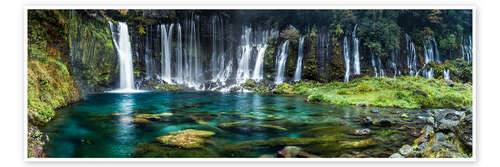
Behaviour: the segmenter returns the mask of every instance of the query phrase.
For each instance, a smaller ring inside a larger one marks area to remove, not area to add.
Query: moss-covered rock
[[[173,147],[166,146],[156,143],[141,143],[137,144],[136,148],[132,156],[138,158],[214,158],[218,157],[218,155],[212,151],[209,150],[205,148],[199,148],[189,149]]]
[[[279,126],[266,124],[262,124],[250,122],[229,122],[227,123],[221,123],[217,125],[218,128],[235,132],[240,133],[246,133],[265,132],[282,132],[287,131],[287,129]]]
[[[161,136],[156,138],[156,141],[162,144],[163,144],[175,147],[184,148],[201,148],[204,143],[206,142],[206,138],[214,135],[216,133],[209,131],[198,130],[190,129],[186,129],[186,130],[171,132],[167,134],[169,135]]]

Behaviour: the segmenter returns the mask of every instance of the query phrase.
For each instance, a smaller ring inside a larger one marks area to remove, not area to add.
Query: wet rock
[[[360,124],[363,125],[368,126],[373,124],[373,119],[370,117],[363,117],[362,119],[361,117]]]
[[[368,148],[377,145],[377,143],[372,139],[367,139],[363,140],[350,142],[341,142],[340,147],[343,148],[357,149],[362,148]]]
[[[137,114],[133,117],[135,118],[139,118],[146,119],[152,121],[157,121],[161,119],[163,117],[168,117],[173,115],[174,114],[167,112],[163,112],[165,113],[153,114]]]
[[[286,150],[281,150],[277,152],[277,157],[280,158],[290,158],[292,157],[290,152]]]
[[[360,153],[362,154],[357,154],[353,157],[356,158],[369,158],[369,156],[365,154],[364,154]]]
[[[361,136],[369,135],[371,132],[371,130],[367,128],[363,129],[358,129],[349,131],[348,134],[352,135]]]
[[[429,117],[422,116],[418,116],[416,122],[418,124],[426,124],[434,126],[434,117],[429,116]]]
[[[388,119],[382,119],[378,121],[377,124],[378,126],[385,127],[391,127],[392,125],[392,121]]]
[[[159,143],[171,146],[174,146],[184,148],[201,148],[202,144],[206,143],[206,138],[214,135],[216,133],[209,131],[197,130],[191,129],[187,129],[185,130],[172,132],[168,133],[168,135],[157,137],[156,139]]]
[[[153,122],[149,120],[144,118],[134,118],[132,122],[135,124],[145,125],[146,124],[150,124]]]
[[[440,113],[439,114],[437,118],[438,127],[438,131],[444,131],[446,132],[451,130],[456,126],[458,125],[461,119],[466,114],[463,112],[452,110],[448,110]]]
[[[297,155],[302,149],[302,148],[295,146],[287,146],[281,150],[288,151],[292,157],[298,156]]]
[[[393,154],[388,158],[404,158],[401,154],[397,153],[395,153]]]
[[[216,126],[218,127],[218,128],[231,131],[233,132],[242,133],[249,134],[247,133],[258,132],[282,132],[287,131],[287,129],[279,126],[266,124],[261,124],[249,122],[231,122],[227,123],[222,123]]]
[[[306,151],[301,151],[295,156],[298,158],[320,158],[319,156],[305,152]]]
[[[434,128],[431,126],[427,125],[423,127],[420,133],[422,135],[416,139],[414,141],[415,144],[420,144],[426,142],[428,142],[434,133]]]
[[[473,122],[472,115],[467,115],[466,117],[459,122],[458,126],[455,126],[453,129],[460,141],[464,144],[467,149],[472,150],[473,141],[472,140],[473,138],[472,133],[472,124]]]
[[[413,151],[413,148],[409,145],[404,145],[399,149],[399,153],[404,156],[408,155],[409,153]]]
[[[405,113],[403,113],[403,115],[402,113],[400,117],[403,118],[408,118],[408,115]]]
[[[372,113],[379,113],[380,111],[376,109],[373,109],[369,111]]]

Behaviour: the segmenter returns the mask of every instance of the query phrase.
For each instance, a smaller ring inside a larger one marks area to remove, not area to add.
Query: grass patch
[[[273,93],[294,94],[306,95],[309,102],[323,102],[346,105],[359,105],[364,104],[369,106],[384,107],[393,107],[414,109],[419,108],[455,108],[460,109],[472,106],[472,83],[456,83],[452,86],[448,85],[443,79],[427,79],[420,77],[415,77],[405,76],[396,78],[374,77],[366,77],[353,80],[347,83],[341,82],[334,82],[323,84],[315,82],[299,82],[293,85],[285,84],[281,85]]]

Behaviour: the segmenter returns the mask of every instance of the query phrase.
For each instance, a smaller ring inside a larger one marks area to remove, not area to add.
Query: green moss
[[[140,143],[138,144],[137,144],[136,148],[132,156],[134,157],[141,158],[169,158],[167,157],[173,158],[177,157],[182,158],[212,158],[219,157],[214,152],[204,148],[188,149],[172,147],[165,146],[157,143]]]
[[[396,78],[374,77],[367,77],[355,79],[347,83],[341,82],[334,82],[323,84],[312,82],[300,82],[293,85],[285,85],[277,91],[273,91],[276,93],[295,94],[306,95],[309,102],[324,102],[345,105],[354,105],[365,104],[370,106],[383,107],[394,107],[415,109],[416,108],[463,108],[470,107],[472,103],[472,87],[471,83],[456,83],[453,85],[448,85],[447,82],[441,79],[427,79],[420,77],[415,77],[405,76]]]
[[[182,89],[182,87],[173,85],[166,83],[155,83],[154,82],[153,87],[155,90],[164,91],[177,91]]]
[[[385,137],[385,136],[389,136],[394,134],[398,132],[398,130],[392,129],[388,130],[382,130],[377,132],[377,135]]]

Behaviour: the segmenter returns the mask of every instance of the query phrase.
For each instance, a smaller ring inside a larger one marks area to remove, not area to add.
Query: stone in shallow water
[[[403,145],[399,150],[399,153],[404,156],[408,155],[409,153],[413,151],[413,148],[411,146],[407,145]]]
[[[397,153],[395,153],[393,154],[388,158],[404,158],[401,154]]]
[[[363,129],[350,130],[348,133],[352,135],[361,136],[369,135],[371,132],[371,130],[367,128]]]
[[[216,126],[219,128],[226,130],[232,131],[238,133],[243,133],[262,132],[270,132],[268,131],[280,132],[287,131],[287,129],[279,126],[266,124],[261,124],[249,122],[231,122],[227,123],[222,123]]]
[[[201,148],[204,143],[206,143],[206,139],[205,138],[209,137],[215,134],[214,132],[208,131],[189,129],[186,130],[171,132],[167,135],[158,137],[156,139],[159,143],[171,146],[174,146],[184,148]]]
[[[362,148],[366,148],[371,147],[377,145],[377,143],[372,139],[367,139],[363,140],[350,142],[344,142],[340,144],[340,147],[343,148],[357,149]]]

